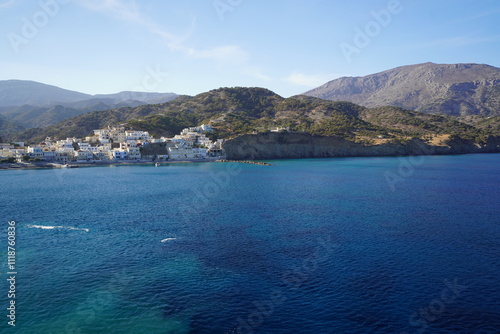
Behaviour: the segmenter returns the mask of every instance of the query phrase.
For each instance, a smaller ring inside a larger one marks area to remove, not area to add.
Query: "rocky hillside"
[[[500,152],[500,137],[492,138],[487,142],[480,145],[473,142],[454,137],[448,137],[443,143],[435,144],[416,138],[405,141],[392,141],[379,144],[370,144],[358,143],[336,137],[315,136],[308,134],[286,133],[263,133],[240,136],[226,142],[224,146],[229,159],[240,160],[250,160],[312,158],[341,157],[386,156],[426,155],[445,154],[484,153]]]
[[[492,66],[479,64],[443,64],[425,63],[416,65],[405,66],[362,77],[344,77],[329,82],[303,94],[310,96],[336,101],[348,101],[368,107],[394,106],[429,113],[439,113],[453,115],[480,115],[493,116],[500,115],[500,69]]]
[[[481,116],[475,116],[473,121],[483,127],[458,121],[458,117],[427,114],[394,107],[366,108],[349,102],[335,102],[307,96],[299,96],[286,99],[266,89],[237,87],[216,89],[193,97],[183,96],[167,103],[91,112],[71,118],[52,126],[24,131],[8,137],[10,141],[41,142],[47,137],[58,139],[69,137],[82,138],[91,134],[92,130],[111,125],[123,124],[129,128],[146,131],[156,136],[172,136],[178,133],[184,128],[204,123],[212,125],[215,129],[212,139],[219,138],[232,138],[242,135],[266,132],[278,128],[289,132],[337,138],[365,145],[377,145],[417,138],[437,144],[447,140],[453,136],[476,143],[482,144],[487,142],[489,137],[499,135],[497,131],[498,123]]]
[[[24,129],[22,127],[14,123],[9,121],[6,119],[1,115],[0,116],[0,142],[1,142],[5,141],[2,139],[7,138],[8,138],[19,132]]]

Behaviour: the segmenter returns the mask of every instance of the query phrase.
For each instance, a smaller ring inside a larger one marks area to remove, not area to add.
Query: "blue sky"
[[[363,76],[399,66],[426,62],[445,63],[474,62],[500,67],[500,2],[496,0],[371,0],[347,1],[325,0],[104,0],[0,0],[0,80],[13,79],[33,80],[91,94],[112,93],[127,90],[170,92],[193,95],[217,88],[239,86],[268,88],[285,97],[298,94],[342,76]]]

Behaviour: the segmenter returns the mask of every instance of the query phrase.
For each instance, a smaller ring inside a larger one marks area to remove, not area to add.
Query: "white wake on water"
[[[164,243],[168,241],[175,240],[177,239],[175,238],[167,238],[160,241],[163,243]]]
[[[28,228],[32,228],[47,229],[58,229],[73,230],[77,230],[82,231],[89,232],[89,229],[87,228],[79,228],[67,226],[53,226],[35,225],[27,225]]]

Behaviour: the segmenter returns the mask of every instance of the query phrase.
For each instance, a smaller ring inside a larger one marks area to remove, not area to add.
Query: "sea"
[[[404,333],[500,333],[500,153],[454,156],[344,158],[267,161],[271,166],[236,163],[172,163],[156,167],[151,164],[127,166],[32,170],[0,170],[1,233],[0,238],[0,332],[21,334],[108,333],[204,333],[208,334],[289,333],[317,334],[328,333]]]

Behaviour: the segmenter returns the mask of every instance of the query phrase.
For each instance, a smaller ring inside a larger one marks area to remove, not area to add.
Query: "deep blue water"
[[[0,171],[0,196],[2,233],[0,252],[2,268],[0,332],[5,333],[345,333],[500,333],[500,154],[486,155],[438,156],[415,158],[361,158],[273,161],[274,167],[227,163],[173,164],[156,168],[152,166],[101,167],[58,170],[22,170]],[[17,222],[16,329],[7,326],[7,227],[10,220]]]

